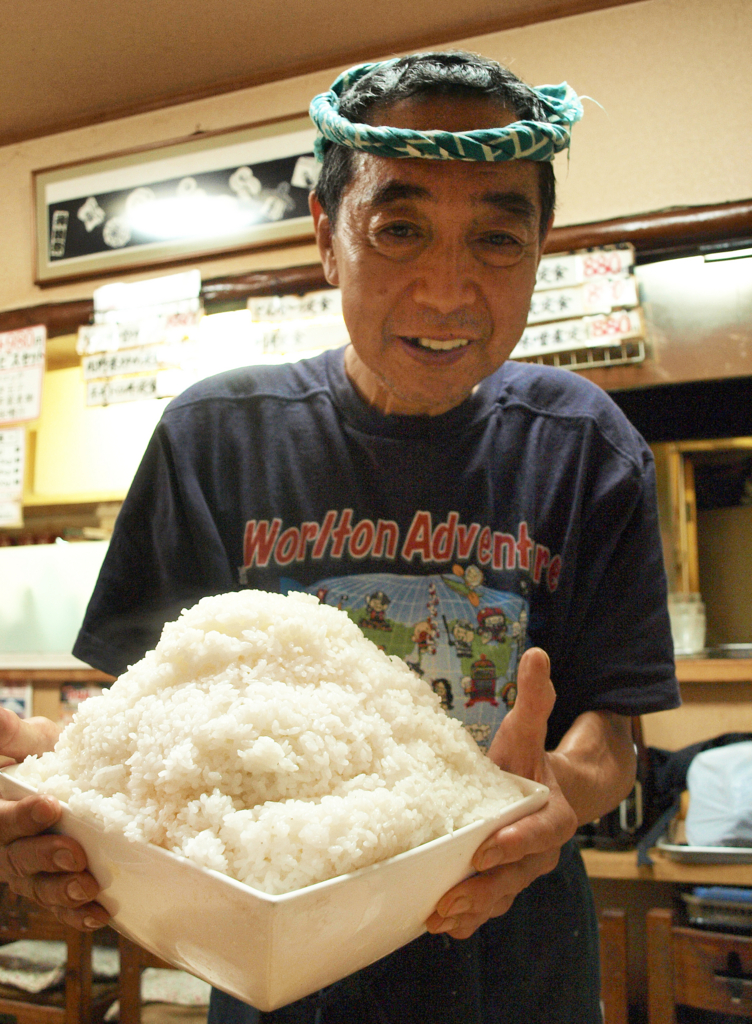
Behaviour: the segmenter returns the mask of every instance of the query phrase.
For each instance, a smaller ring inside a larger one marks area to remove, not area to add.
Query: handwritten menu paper
[[[611,313],[553,322],[528,327],[510,356],[515,359],[521,359],[588,348],[598,348],[617,344],[628,339],[644,337],[644,329],[640,308],[613,311]]]
[[[10,527],[21,526],[23,522],[21,501],[23,490],[25,447],[25,431],[23,427],[0,430],[0,526]]]
[[[561,254],[544,257],[540,262],[537,274],[535,289],[537,291],[555,288],[565,288],[579,285],[598,278],[610,276],[623,276],[634,263],[634,250],[632,245],[608,249],[600,249],[583,253]]]
[[[635,278],[629,276],[622,277],[602,277],[577,286],[565,288],[540,291],[533,291],[528,318],[528,325],[537,323],[610,312],[615,308],[636,306],[638,302]]]
[[[22,497],[24,472],[25,442],[25,431],[23,427],[0,430],[0,499],[13,499]]]
[[[160,397],[156,375],[129,377],[89,381],[86,386],[86,406],[100,406]]]
[[[645,338],[645,325],[640,303],[637,281],[633,274],[635,259],[634,247],[626,244],[580,252],[548,256],[541,260],[529,310],[526,329],[510,358],[541,362],[551,355],[555,365],[562,365],[558,358],[563,354],[582,353],[586,350],[609,350],[603,357],[588,353],[587,363],[594,366],[600,357],[607,363],[622,362],[620,355],[625,354],[624,345]],[[644,349],[628,356],[628,362],[644,358]]]
[[[42,384],[45,362],[46,328],[42,325],[13,331],[0,333],[0,424],[20,422],[35,419],[40,415]]]

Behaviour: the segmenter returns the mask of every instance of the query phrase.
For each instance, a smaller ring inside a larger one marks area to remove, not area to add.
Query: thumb
[[[0,757],[5,765],[9,760],[20,761],[30,754],[40,754],[53,748],[59,735],[59,727],[49,719],[42,717],[35,717],[27,720],[21,719],[13,712],[5,708],[0,708]]]
[[[521,658],[517,675],[517,696],[513,708],[505,717],[490,747],[489,756],[500,767],[523,777],[539,781],[545,745],[548,719],[554,706],[556,695],[550,676],[550,661],[546,652],[539,648],[531,648]]]

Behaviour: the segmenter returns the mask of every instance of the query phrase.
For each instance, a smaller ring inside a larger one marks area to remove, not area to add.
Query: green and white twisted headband
[[[578,96],[568,84],[545,85],[532,89],[549,116],[550,122],[522,120],[503,127],[455,133],[444,131],[423,131],[353,123],[339,113],[340,97],[357,81],[373,70],[395,64],[399,58],[378,63],[366,63],[353,67],[339,76],[328,91],[315,96],[310,105],[309,113],[319,133],[315,142],[315,155],[322,162],[326,141],[384,157],[496,162],[519,159],[539,161],[552,161],[555,154],[569,146],[572,125],[583,117],[583,108]]]

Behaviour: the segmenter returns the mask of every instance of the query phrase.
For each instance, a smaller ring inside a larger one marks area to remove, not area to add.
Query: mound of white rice
[[[165,627],[158,645],[100,696],[85,701],[51,753],[26,759],[17,774],[67,803],[75,813],[124,832],[131,840],[151,842],[266,892],[283,893],[371,864],[496,813],[522,795],[516,783],[486,758],[458,721],[446,716],[430,687],[396,657],[388,657],[367,639],[347,615],[302,592],[284,596],[253,590],[205,598]]]

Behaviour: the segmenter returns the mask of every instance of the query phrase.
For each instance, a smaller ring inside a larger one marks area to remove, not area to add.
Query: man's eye
[[[495,232],[483,236],[482,241],[486,244],[492,247],[497,247],[512,246],[519,247],[523,244],[519,239],[503,232]]]
[[[513,265],[521,260],[526,248],[526,242],[506,232],[490,232],[479,237],[476,242],[477,247],[476,252],[482,261],[494,266],[508,266]]]
[[[385,234],[394,238],[405,239],[411,239],[417,237],[418,233],[417,229],[412,224],[401,222],[388,225],[382,230],[381,234]]]

